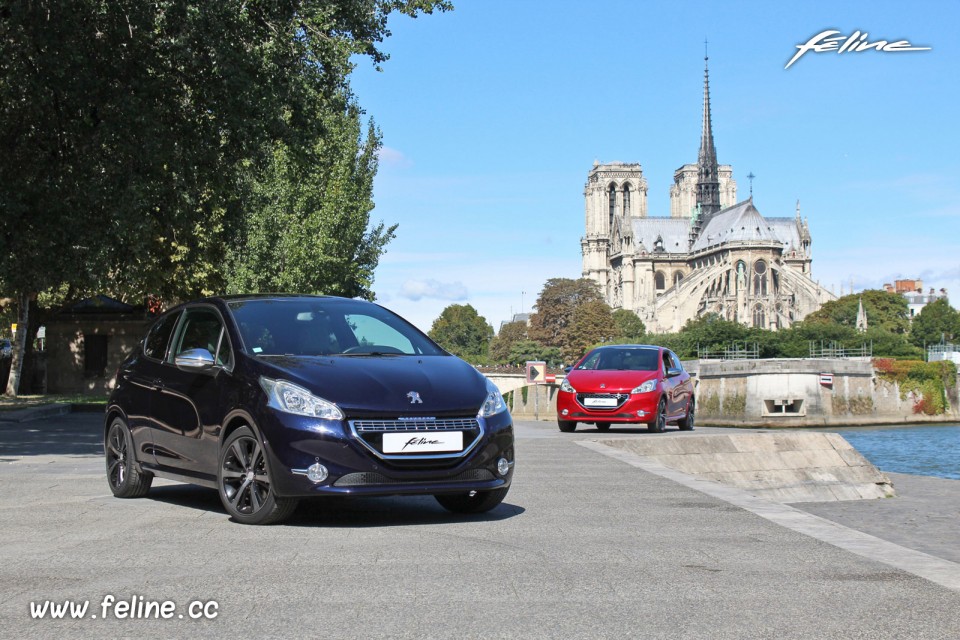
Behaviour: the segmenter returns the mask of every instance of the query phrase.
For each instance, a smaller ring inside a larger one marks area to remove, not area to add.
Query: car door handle
[[[161,379],[156,379],[153,381],[153,385],[156,390],[162,390],[166,387]]]

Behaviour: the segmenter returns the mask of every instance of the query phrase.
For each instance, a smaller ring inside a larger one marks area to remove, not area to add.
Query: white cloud
[[[400,168],[406,168],[414,166],[412,160],[400,151],[391,147],[383,146],[378,151],[378,159],[385,165]]]
[[[425,298],[452,301],[461,301],[468,298],[468,290],[461,282],[445,283],[430,279],[424,280],[416,280],[412,279],[404,282],[398,295],[409,300],[418,301]]]

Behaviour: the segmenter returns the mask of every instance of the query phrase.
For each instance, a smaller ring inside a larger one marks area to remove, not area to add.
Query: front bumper
[[[460,456],[428,456],[404,459],[392,459],[388,456],[378,457],[375,451],[359,441],[348,421],[325,421],[266,409],[259,420],[274,490],[279,497],[304,497],[328,495],[378,496],[391,495],[427,495],[491,490],[509,486],[512,480],[514,457],[514,436],[512,418],[507,410],[488,419],[478,418],[481,433],[471,448]],[[314,483],[303,472],[316,462],[324,465],[330,474],[322,482]],[[507,458],[509,469],[505,475],[498,474],[497,463],[500,458]]]
[[[584,406],[579,400],[577,396],[592,395],[588,392],[578,394],[562,391],[558,392],[557,399],[558,419],[570,421],[621,423],[648,423],[655,420],[660,397],[660,393],[656,391],[639,394],[632,394],[628,391],[613,391],[609,395],[625,395],[626,399],[619,406],[608,408],[597,408]]]

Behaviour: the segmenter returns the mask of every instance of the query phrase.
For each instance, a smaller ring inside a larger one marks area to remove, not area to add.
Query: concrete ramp
[[[746,433],[738,434],[655,436],[626,439],[597,440],[603,444],[653,459],[671,468],[745,490],[764,498],[778,502],[820,502],[894,497],[893,483],[837,433]]]

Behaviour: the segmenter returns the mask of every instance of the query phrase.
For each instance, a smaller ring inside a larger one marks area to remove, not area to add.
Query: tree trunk
[[[9,397],[16,397],[18,394],[27,338],[29,333],[29,308],[30,296],[26,293],[21,293],[19,301],[17,332],[14,341],[11,366],[5,395]]]

